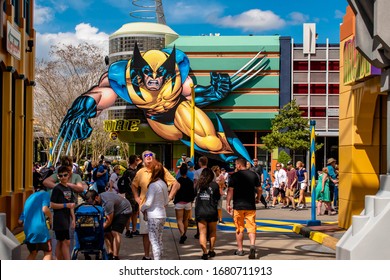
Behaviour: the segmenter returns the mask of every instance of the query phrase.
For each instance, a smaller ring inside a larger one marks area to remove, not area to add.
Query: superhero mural
[[[82,140],[88,138],[92,132],[88,119],[96,117],[104,110],[112,106],[117,98],[119,97],[143,111],[148,123],[155,133],[167,140],[175,141],[179,140],[189,146],[189,139],[191,127],[191,85],[193,81],[189,75],[190,69],[189,60],[185,53],[177,49],[149,50],[142,54],[135,43],[132,60],[123,60],[111,64],[107,72],[102,75],[98,83],[75,100],[63,119],[53,151],[54,151],[61,137],[63,140],[58,152],[60,154],[65,142],[69,142],[68,148],[77,139]],[[210,119],[200,108],[221,100],[226,97],[229,93],[255,77],[266,65],[259,53],[233,75],[210,72],[210,86],[194,85],[195,97],[195,135],[194,139],[196,151],[213,157],[217,156],[224,161],[231,161],[238,157],[242,157],[251,162],[251,158],[243,145],[231,130],[225,126],[220,116],[216,115],[218,127],[215,127]]]

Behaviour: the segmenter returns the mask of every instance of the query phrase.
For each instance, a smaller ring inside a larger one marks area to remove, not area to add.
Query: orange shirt
[[[145,167],[144,167],[137,171],[136,175],[132,182],[132,185],[140,191],[140,199],[142,203],[145,201],[146,194],[152,173],[150,169],[150,171]],[[169,188],[170,187],[176,182],[176,180],[170,173],[166,168],[164,168],[165,174],[164,178]]]

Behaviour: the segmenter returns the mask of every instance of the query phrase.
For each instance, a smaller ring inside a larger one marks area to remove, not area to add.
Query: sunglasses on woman
[[[144,158],[149,157],[153,157],[153,153],[146,153],[145,155],[144,153]]]

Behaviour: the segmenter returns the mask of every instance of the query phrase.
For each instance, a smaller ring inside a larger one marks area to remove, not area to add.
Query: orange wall
[[[349,6],[340,29],[340,97],[339,138],[339,154],[342,155],[339,160],[340,181],[339,186],[339,226],[346,229],[351,225],[352,215],[359,215],[364,208],[364,203],[365,195],[374,194],[379,190],[379,175],[383,166],[383,156],[385,149],[386,139],[382,139],[386,136],[386,106],[385,97],[380,94],[380,76],[373,76],[363,81],[357,81],[348,85],[344,83],[344,43],[348,40],[353,39],[356,33],[355,28],[355,16]]]

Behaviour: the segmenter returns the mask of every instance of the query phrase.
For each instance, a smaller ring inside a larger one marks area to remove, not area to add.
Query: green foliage
[[[308,123],[308,120],[302,117],[303,112],[299,110],[299,107],[294,99],[290,103],[286,104],[283,108],[279,110],[279,113],[272,122],[272,126],[271,131],[268,135],[262,137],[263,142],[265,145],[265,149],[271,151],[276,148],[284,148],[296,151],[304,151],[310,149],[310,127]]]
[[[291,161],[291,157],[290,156],[286,151],[282,150],[279,154],[278,161],[279,162],[283,164],[284,164],[285,168],[287,166],[287,162]]]

